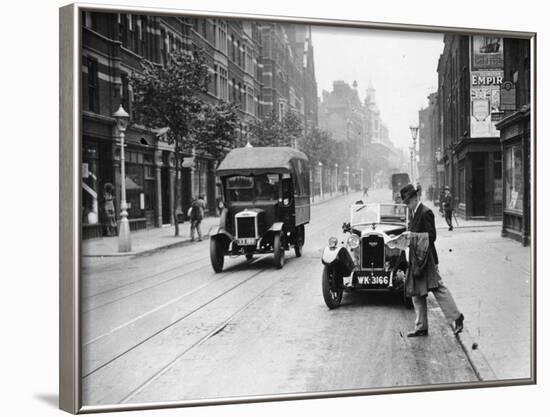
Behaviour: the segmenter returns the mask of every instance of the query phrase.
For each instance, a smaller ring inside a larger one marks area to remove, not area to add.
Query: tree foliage
[[[204,102],[201,94],[206,92],[210,78],[204,55],[200,50],[193,54],[177,51],[172,54],[166,65],[162,66],[146,60],[142,61],[142,72],[132,74],[131,83],[134,93],[134,99],[133,106],[139,122],[150,128],[156,129],[168,127],[167,136],[169,143],[174,144],[174,150],[176,178],[173,189],[174,201],[172,209],[175,228],[175,235],[179,236],[179,227],[177,215],[178,204],[180,200],[181,180],[180,170],[181,166],[182,150],[191,148],[204,110]]]
[[[251,144],[255,146],[293,146],[295,142],[302,136],[303,128],[302,121],[296,113],[291,111],[287,112],[280,121],[275,111],[273,111],[259,120],[251,124],[250,131],[252,136],[250,140]]]
[[[235,132],[239,121],[235,105],[226,102],[222,102],[215,105],[204,105],[202,111],[201,122],[198,127],[194,142],[195,149],[209,154],[218,160],[222,159],[228,151],[237,145]]]

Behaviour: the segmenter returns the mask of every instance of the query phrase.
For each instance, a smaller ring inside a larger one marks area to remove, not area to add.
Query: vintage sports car
[[[406,206],[401,204],[366,204],[359,202],[350,207],[350,222],[342,224],[344,238],[341,242],[337,237],[330,237],[328,246],[324,250],[322,256],[323,271],[322,276],[322,292],[326,305],[331,309],[338,307],[341,302],[344,290],[391,291],[398,293],[403,299],[408,308],[412,307],[411,299],[405,296],[404,285],[405,275],[397,270],[405,272],[407,268],[408,249],[395,245],[402,233],[406,231],[408,222],[408,210]]]
[[[222,272],[225,256],[244,256],[249,260],[256,254],[273,253],[274,265],[279,269],[283,267],[285,259],[285,252],[292,247],[297,257],[301,256],[302,250],[305,240],[305,226],[310,219],[309,167],[307,158],[304,153],[288,147],[245,147],[232,150],[219,165],[216,174],[220,181],[224,207],[220,216],[220,223],[210,231],[210,257],[212,266],[215,272]]]

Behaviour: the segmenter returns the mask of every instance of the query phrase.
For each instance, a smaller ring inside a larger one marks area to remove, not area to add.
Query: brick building
[[[447,33],[444,38],[444,50],[439,59],[438,68],[439,86],[438,91],[444,170],[444,182],[451,187],[451,191],[455,198],[457,212],[467,218],[497,219],[502,217],[502,156],[499,131],[495,128],[494,114],[498,113],[500,97],[498,93],[502,78],[503,65],[502,38],[486,36],[466,36]]]
[[[175,50],[191,51],[198,46],[204,50],[211,76],[208,92],[203,98],[212,103],[222,100],[238,104],[240,124],[235,134],[245,143],[250,123],[260,118],[268,108],[279,108],[281,102],[290,104],[290,108],[299,110],[308,124],[316,125],[316,89],[313,59],[313,49],[307,26],[296,26],[286,29],[279,25],[229,19],[200,18],[109,13],[82,12],[82,149],[83,175],[82,194],[84,238],[102,236],[101,210],[104,183],[113,183],[116,191],[115,205],[118,214],[120,198],[120,148],[112,115],[120,104],[133,116],[130,74],[141,71],[141,62],[145,59],[163,66]],[[131,123],[126,133],[126,185],[131,229],[162,226],[172,221],[173,185],[175,180],[174,147],[166,142],[166,129],[155,131],[140,125],[131,116]],[[213,213],[217,193],[214,172],[218,162],[208,155],[197,154],[191,149],[187,149],[185,156],[177,214],[183,216],[193,197],[200,194],[205,194],[208,210]],[[267,78],[265,62],[278,70],[285,79],[271,88],[263,86]],[[271,38],[262,38],[271,31],[276,34],[279,41],[276,57],[266,58],[263,52],[269,49]]]

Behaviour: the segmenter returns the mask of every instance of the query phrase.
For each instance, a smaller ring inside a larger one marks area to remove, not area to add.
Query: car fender
[[[283,228],[284,223],[282,222],[275,222],[268,230],[268,232],[280,232]]]
[[[233,241],[234,239],[232,235],[228,232],[223,227],[218,225],[219,226],[214,226],[210,229],[209,234],[210,237],[221,236],[219,235],[226,237],[229,241]]]
[[[345,247],[325,247],[321,258],[323,265],[330,266],[335,268],[344,276],[349,276],[354,269],[355,265],[353,259],[348,251]]]

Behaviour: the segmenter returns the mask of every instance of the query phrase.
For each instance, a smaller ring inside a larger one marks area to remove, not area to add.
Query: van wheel
[[[274,261],[276,269],[280,269],[284,266],[285,258],[284,244],[282,240],[282,233],[279,233],[274,236],[273,248],[274,250]]]
[[[210,240],[210,258],[212,267],[216,273],[222,272],[223,268],[224,260],[224,242],[220,239],[213,236]]]
[[[305,233],[304,230],[304,226],[302,225],[297,228],[296,233],[297,234],[296,239],[295,246],[294,244],[294,249],[296,257],[301,257],[302,255],[302,250],[304,243],[304,237]]]

